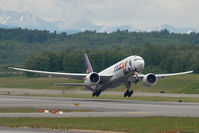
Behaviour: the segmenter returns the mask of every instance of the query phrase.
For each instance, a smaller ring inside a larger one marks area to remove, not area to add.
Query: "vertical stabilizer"
[[[93,72],[93,70],[87,55],[85,52],[84,56],[84,60],[87,73],[89,73]]]

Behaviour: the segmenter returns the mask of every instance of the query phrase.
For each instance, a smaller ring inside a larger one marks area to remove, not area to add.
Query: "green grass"
[[[142,117],[140,118],[136,117],[132,117],[128,118],[124,117],[119,118],[115,118],[109,117],[111,118],[4,118],[0,119],[0,126],[13,127],[22,127],[39,128],[70,129],[96,130],[107,131],[118,131],[122,132],[139,133],[158,133],[163,132],[176,133],[177,131],[182,132],[199,132],[199,118],[186,118],[164,117]]]
[[[78,87],[69,87],[57,86],[54,84],[59,83],[76,82],[80,82],[82,81],[74,80],[69,80],[71,81],[64,79],[66,78],[36,78],[20,77],[8,77],[4,78],[0,78],[0,87],[7,88],[23,88],[40,89],[62,89],[66,88],[69,89],[74,88],[74,89]]]
[[[159,79],[156,85],[155,85],[151,87],[145,87],[142,85],[142,81],[137,84],[136,85],[132,84],[132,89],[133,87],[135,91],[146,92],[156,92],[158,93],[163,90],[168,93],[182,93],[195,94],[199,94],[199,74],[189,74],[185,75],[170,77],[163,79]],[[81,82],[83,81],[75,80],[67,80],[64,78],[36,78],[18,77],[10,77],[6,78],[0,78],[0,87],[9,88],[23,88],[42,89],[74,89],[79,88],[83,89],[83,87],[68,87],[58,86],[54,85],[57,83],[74,82]],[[109,90],[111,91],[123,91],[124,93],[126,87],[122,85],[114,89]]]
[[[170,77],[163,79],[159,79],[156,85],[149,88],[145,87],[141,87],[141,84],[137,85],[139,86],[134,89],[136,90],[148,92],[161,92],[159,91],[163,90],[169,93],[184,93],[195,94],[199,94],[199,74],[186,74],[188,75],[184,75],[178,76]]]

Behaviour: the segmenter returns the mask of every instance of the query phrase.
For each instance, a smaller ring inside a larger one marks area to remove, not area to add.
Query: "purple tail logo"
[[[84,60],[87,73],[89,73],[93,72],[93,70],[87,55],[85,52],[84,56]]]

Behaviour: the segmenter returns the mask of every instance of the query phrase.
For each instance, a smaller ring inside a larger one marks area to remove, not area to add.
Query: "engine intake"
[[[97,73],[93,72],[94,73],[89,73],[91,74],[87,75],[84,81],[88,86],[90,86],[98,84],[100,81],[100,77]]]
[[[155,85],[157,81],[157,79],[155,75],[156,74],[150,73],[146,75],[145,75],[142,81],[143,81],[143,85],[147,87]]]
[[[92,73],[90,76],[90,81],[94,83],[98,83],[99,81],[99,75],[96,73]]]

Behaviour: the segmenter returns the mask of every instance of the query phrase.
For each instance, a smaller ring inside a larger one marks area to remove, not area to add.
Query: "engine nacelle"
[[[91,73],[85,77],[84,81],[86,85],[87,84],[89,86],[95,85],[99,83],[100,81],[100,77],[97,73],[93,72],[94,73]]]
[[[156,74],[150,73],[146,75],[145,75],[143,79],[142,80],[144,86],[149,87],[155,85],[157,81],[157,77],[154,75]]]

